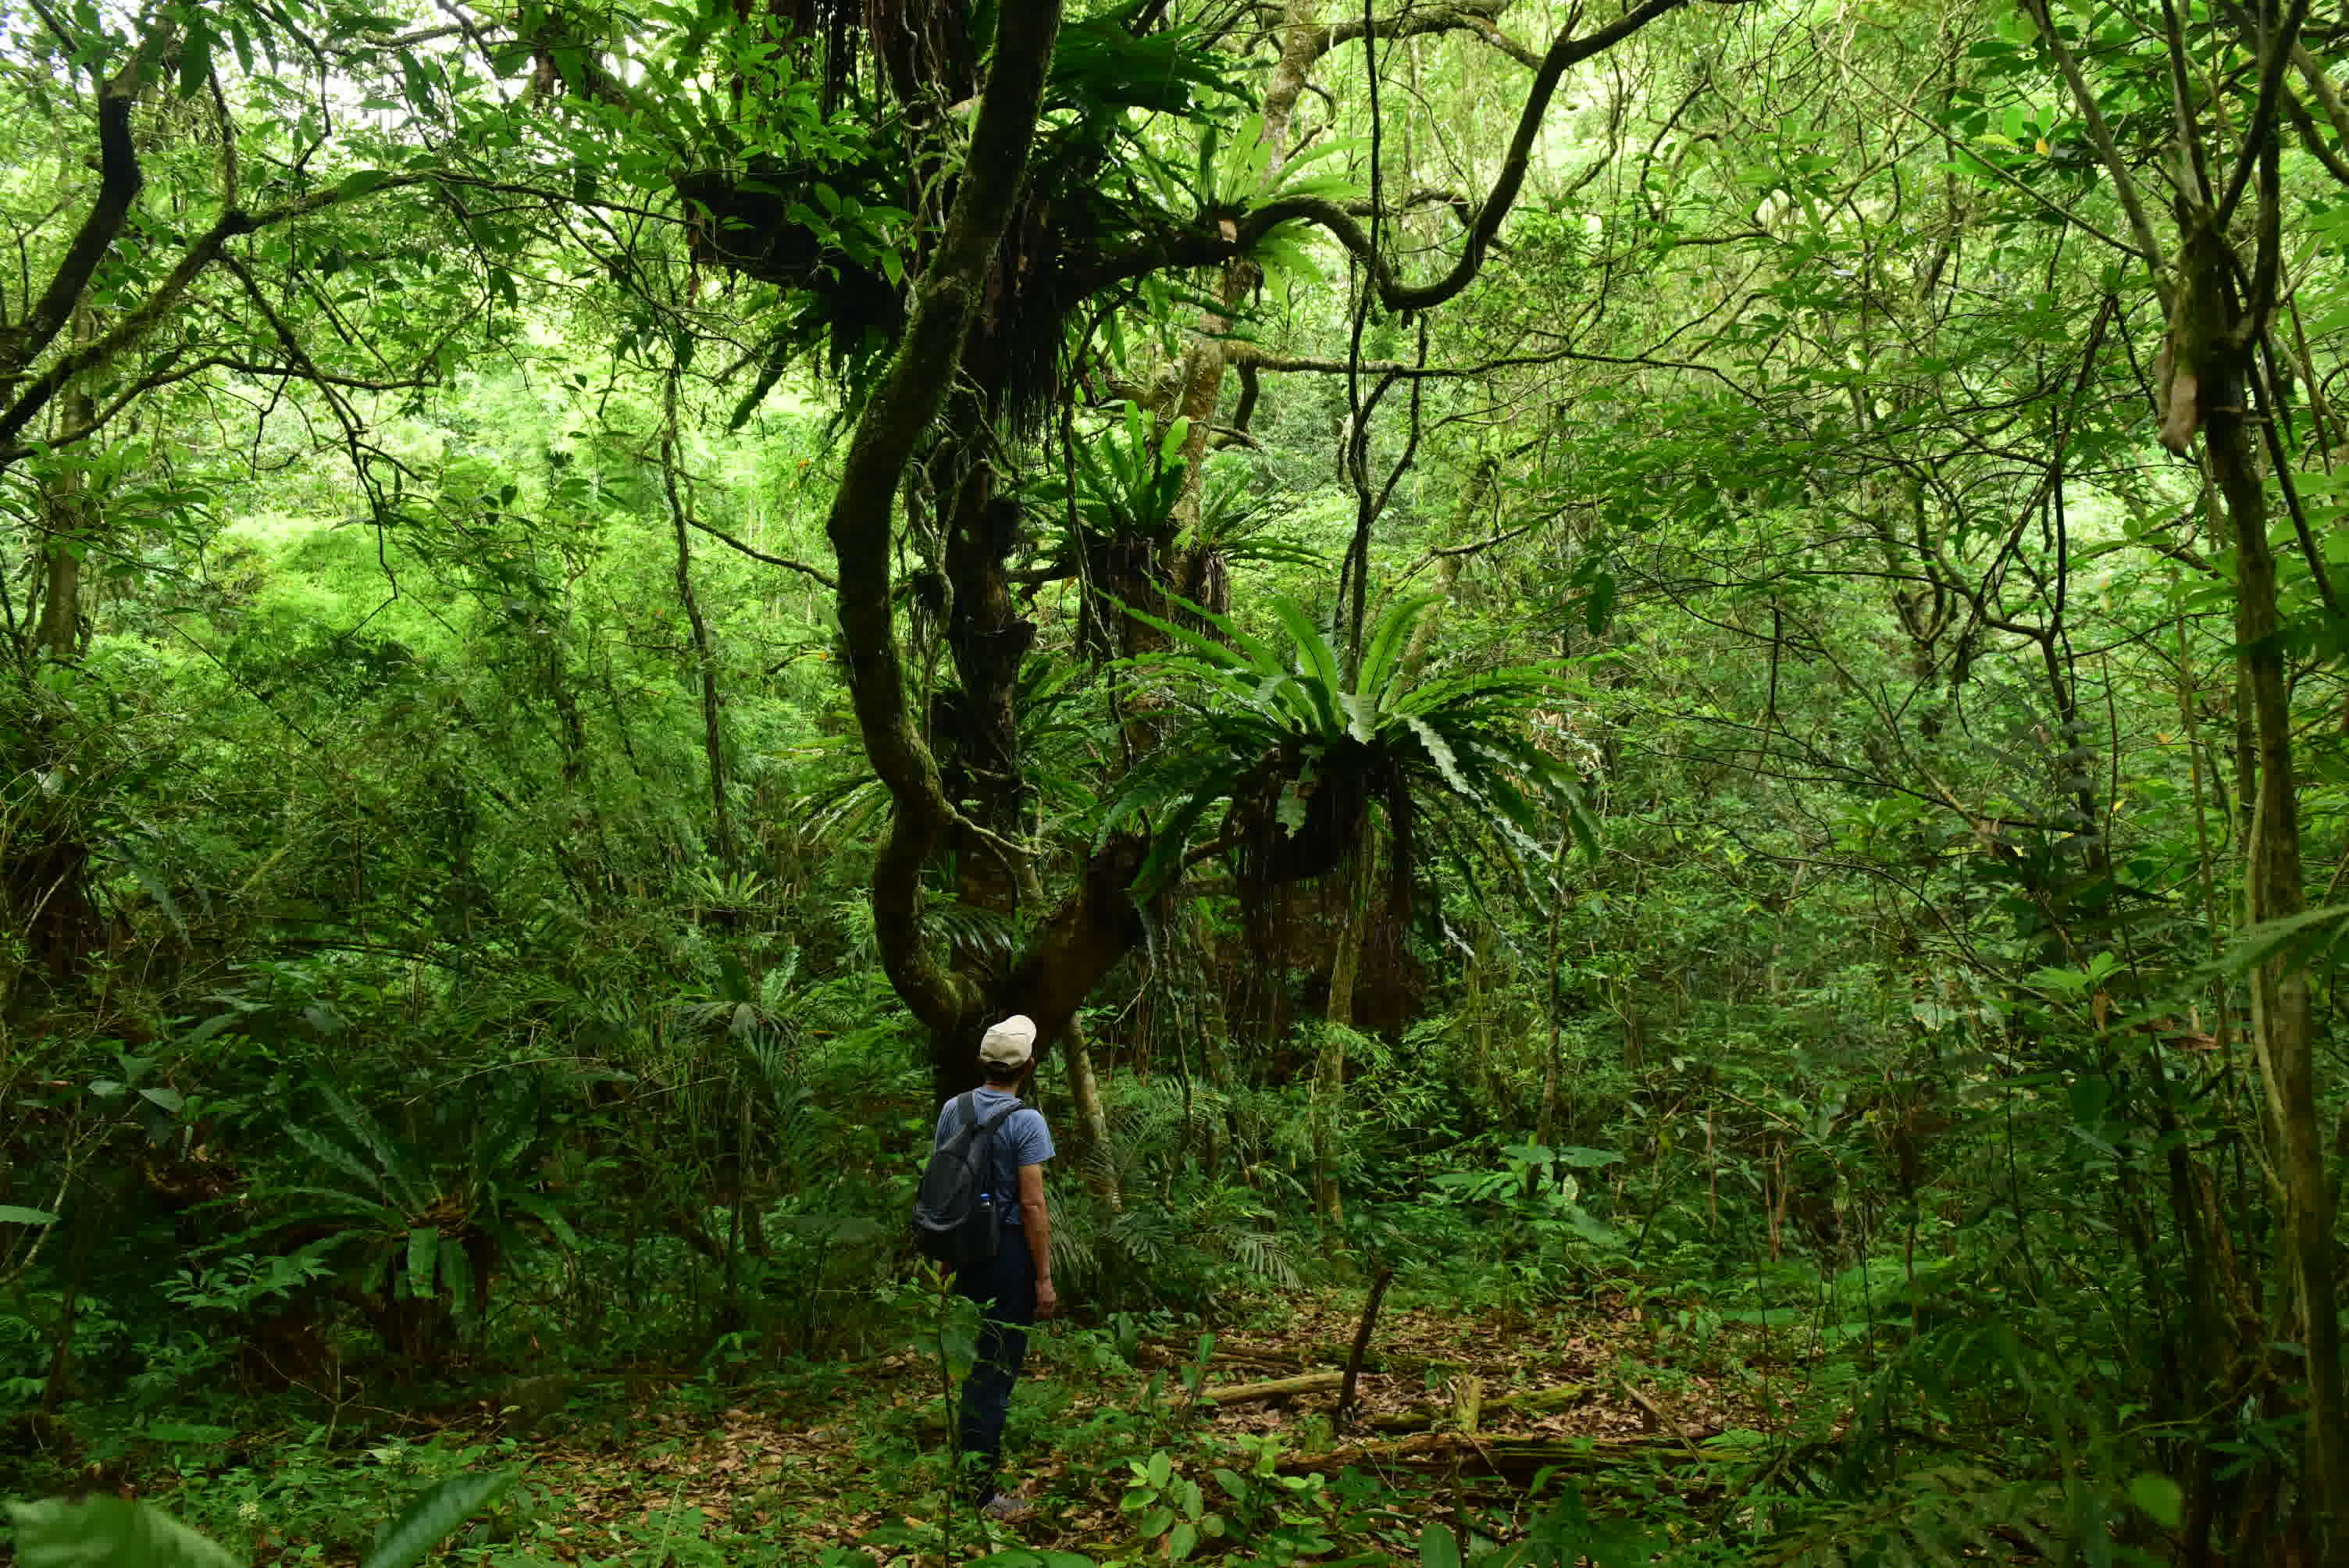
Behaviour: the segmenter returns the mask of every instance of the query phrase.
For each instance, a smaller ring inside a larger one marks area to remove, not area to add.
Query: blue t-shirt
[[[998,1123],[993,1133],[994,1199],[1006,1225],[1020,1226],[1017,1170],[1025,1165],[1041,1164],[1052,1158],[1055,1151],[1047,1123],[1040,1111],[1023,1105]],[[942,1106],[934,1139],[934,1149],[942,1148],[962,1127],[960,1095]],[[982,1086],[976,1092],[976,1108],[982,1123],[1018,1098],[1006,1091]]]

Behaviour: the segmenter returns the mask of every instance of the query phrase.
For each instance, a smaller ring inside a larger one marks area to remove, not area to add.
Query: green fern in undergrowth
[[[2071,1532],[2059,1523],[2066,1508],[2061,1491],[2040,1480],[2018,1481],[1983,1469],[1955,1463],[1920,1467],[1866,1499],[1829,1502],[1810,1500],[1776,1510],[1785,1523],[1743,1562],[1754,1568],[1883,1568],[2006,1561],[2019,1552],[2033,1561],[2062,1562],[2075,1556],[2064,1544]]]
[[[1147,820],[1152,843],[1134,882],[1142,894],[1160,889],[1180,871],[1203,829],[1220,818],[1216,838],[1237,851],[1244,893],[1331,871],[1361,845],[1374,803],[1383,811],[1393,849],[1394,902],[1406,904],[1422,848],[1433,847],[1470,874],[1476,850],[1492,849],[1513,865],[1547,859],[1547,842],[1563,829],[1588,852],[1596,852],[1599,832],[1584,802],[1578,761],[1556,711],[1572,689],[1561,666],[1539,664],[1420,677],[1411,646],[1439,596],[1423,593],[1392,600],[1365,632],[1360,663],[1349,678],[1342,651],[1294,600],[1274,601],[1286,645],[1252,635],[1229,618],[1185,603],[1214,636],[1127,606],[1123,612],[1164,634],[1175,648],[1129,664],[1125,680],[1140,704],[1182,716],[1171,737],[1134,770],[1102,820],[1102,834]]]

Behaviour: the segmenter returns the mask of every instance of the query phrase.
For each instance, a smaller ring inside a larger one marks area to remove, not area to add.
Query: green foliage
[[[2336,1011],[2349,763],[2338,726],[2349,214],[2323,103],[2263,99],[2263,27],[2130,3],[2104,15],[1810,10],[1752,30],[1690,7],[1574,72],[1536,119],[1536,167],[1472,288],[1405,315],[1354,294],[1373,270],[1330,235],[1377,231],[1389,281],[1446,276],[1524,108],[1492,51],[1540,51],[1540,15],[1412,6],[1409,40],[1327,34],[1292,100],[1274,26],[1227,31],[1137,0],[1063,19],[1020,210],[995,253],[945,418],[905,441],[887,646],[841,616],[826,520],[858,407],[936,261],[988,74],[989,7],[525,7],[507,23],[243,2],[0,17],[0,211],[21,276],[0,308],[0,1455],[29,1495],[120,1476],[223,1540],[253,1522],[285,1556],[362,1557],[358,1476],[417,1458],[373,1427],[455,1412],[587,1434],[616,1456],[669,1440],[617,1379],[678,1379],[696,1420],[916,1348],[967,1363],[969,1334],[894,1250],[942,1047],[895,998],[916,958],[948,965],[966,1009],[1067,1004],[1085,1024],[1104,1126],[1083,1126],[1046,1061],[1070,1377],[1014,1433],[1101,1514],[1128,1557],[1535,1563],[2314,1560],[2305,1441],[2316,1399],[2280,1191],[2331,1203],[2277,1132],[2338,1119],[2339,1062],[2269,1074],[2286,996]],[[1172,1389],[1206,1375],[1200,1329],[1317,1310],[1389,1262],[1398,1292],[1494,1340],[1557,1322],[1692,1419],[1758,1422],[1685,1487],[1580,1470],[1496,1511],[1224,1444]],[[2264,514],[2248,521],[2153,437],[2178,336],[2104,153],[2193,182],[2187,132],[2265,136],[2221,241],[2273,227],[2281,308],[2240,380]],[[936,1504],[926,1394],[855,1425],[860,1544],[657,1498],[593,1552],[684,1563],[980,1550]],[[922,952],[893,947],[872,890],[898,806],[861,752],[858,703],[895,680],[953,815],[918,845]],[[21,1561],[208,1555],[159,1511],[106,1500],[20,1514]],[[2245,925],[2240,902],[2292,881],[2236,671],[2280,650],[2292,835],[2313,910]],[[458,1553],[502,1565],[584,1549],[519,1510]],[[1180,420],[1209,335],[1245,345],[1248,389]],[[1347,1068],[1347,1111],[1318,1147],[1303,1078],[1325,1041]],[[2246,541],[2279,549],[2273,636],[2241,631]],[[140,173],[116,229],[97,197],[112,102]],[[476,1502],[461,1481],[429,1494],[384,1543],[418,1548]],[[1333,449],[1399,466],[1370,524]],[[1333,628],[1339,560],[1376,612],[1355,645]],[[1340,1006],[1332,953],[1359,917],[1365,974]],[[1316,1174],[1345,1195],[1343,1229],[1310,1211]],[[1111,618],[1144,656],[1101,670]]]
[[[341,1128],[341,1138],[293,1121],[282,1129],[295,1144],[346,1185],[287,1185],[278,1194],[295,1207],[274,1222],[278,1229],[296,1229],[316,1222],[343,1227],[307,1245],[315,1253],[357,1254],[353,1266],[361,1288],[388,1302],[431,1302],[445,1296],[450,1312],[461,1328],[475,1326],[487,1308],[490,1282],[480,1266],[518,1248],[534,1227],[569,1246],[577,1243],[565,1218],[532,1188],[544,1151],[539,1109],[526,1094],[484,1097],[488,1103],[443,1109],[427,1123],[446,1143],[398,1139],[333,1083],[321,1081],[314,1093]]]
[[[387,1522],[360,1563],[360,1568],[411,1568],[472,1514],[496,1502],[515,1482],[515,1471],[463,1472],[449,1477],[418,1496],[398,1518]]]
[[[10,1505],[17,1562],[28,1568],[97,1568],[102,1564],[140,1564],[146,1568],[227,1568],[238,1560],[221,1545],[150,1503],[101,1495],[79,1501],[54,1500],[37,1503]],[[385,1524],[359,1568],[412,1568],[476,1511],[495,1502],[514,1483],[515,1471],[462,1472],[448,1477],[419,1495],[397,1519]]]
[[[1142,407],[1129,399],[1105,438],[1088,440],[1073,449],[1076,482],[1075,513],[1086,529],[1109,540],[1164,538],[1173,527],[1174,504],[1187,476],[1183,454],[1189,429],[1188,421],[1177,418],[1158,430]],[[1036,502],[1050,513],[1056,500],[1066,497],[1066,486],[1049,482],[1036,490]]]
[[[1524,665],[1422,679],[1402,655],[1414,631],[1436,603],[1431,595],[1395,599],[1366,631],[1361,663],[1348,679],[1341,653],[1294,600],[1274,603],[1288,650],[1243,631],[1234,620],[1190,606],[1216,636],[1130,609],[1181,649],[1139,662],[1130,678],[1135,689],[1179,707],[1184,725],[1132,775],[1104,819],[1104,831],[1147,815],[1153,828],[1150,851],[1135,876],[1140,891],[1157,889],[1178,869],[1199,825],[1221,803],[1237,814],[1226,830],[1301,842],[1308,854],[1332,857],[1360,840],[1371,799],[1383,801],[1402,868],[1413,861],[1414,807],[1424,807],[1438,824],[1457,825],[1465,842],[1490,841],[1513,859],[1547,860],[1540,837],[1559,822],[1592,854],[1599,838],[1574,769],[1546,748],[1534,725],[1537,708],[1570,689],[1554,666]]]
[[[58,1499],[35,1504],[11,1504],[10,1513],[16,1528],[17,1560],[31,1568],[95,1568],[101,1564],[124,1563],[152,1563],[158,1568],[225,1568],[236,1560],[225,1550],[150,1504],[102,1496],[77,1502]]]

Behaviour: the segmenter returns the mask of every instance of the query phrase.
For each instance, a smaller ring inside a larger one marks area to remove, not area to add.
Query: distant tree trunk
[[[713,843],[722,872],[730,875],[735,869],[736,858],[728,806],[719,693],[716,655],[692,582],[688,513],[678,483],[677,377],[672,373],[666,387],[666,423],[661,445],[662,478],[674,528],[676,552],[676,583],[681,605],[687,614],[700,686],[704,747],[713,812]]]
[[[1373,887],[1374,844],[1366,837],[1354,856],[1348,880],[1346,910],[1331,965],[1329,994],[1313,1080],[1310,1134],[1315,1205],[1326,1222],[1335,1228],[1343,1224],[1342,1198],[1335,1173],[1336,1150],[1345,1096],[1346,1041],[1354,1026],[1353,1000],[1365,939]]]
[[[1104,1100],[1081,1024],[1072,1017],[1061,1035],[1067,1060],[1067,1075],[1080,1137],[1076,1165],[1087,1186],[1113,1211],[1122,1210],[1122,1197]]]
[[[77,653],[78,634],[79,557],[54,537],[45,545],[45,590],[37,639],[39,648],[54,660],[70,660]]]
[[[1174,508],[1177,535],[1196,527],[1199,516],[1204,464],[1210,449],[1210,428],[1230,360],[1226,336],[1231,329],[1230,315],[1256,283],[1259,269],[1243,259],[1226,263],[1218,288],[1216,309],[1202,310],[1197,336],[1185,355],[1179,375],[1178,413],[1190,420],[1184,453],[1185,477]],[[1276,183],[1288,157],[1290,122],[1313,64],[1328,47],[1327,35],[1317,24],[1318,0],[1284,0],[1280,22],[1279,53],[1267,83],[1257,121],[1267,157],[1264,187]]]
[[[53,660],[70,661],[79,650],[80,561],[96,521],[80,467],[70,464],[52,485],[47,499],[50,532],[43,547],[45,581],[36,645]],[[86,426],[95,418],[96,407],[92,396],[78,383],[59,401],[58,425],[67,429]],[[92,314],[84,308],[74,315],[72,335],[77,346],[96,335]]]
[[[1556,1134],[1562,1071],[1562,1026],[1563,986],[1560,967],[1562,917],[1568,898],[1562,875],[1553,887],[1547,943],[1547,977],[1548,1049],[1546,1055],[1537,1119],[1535,1142],[1548,1147]],[[1571,835],[1562,830],[1553,860],[1562,867]]]

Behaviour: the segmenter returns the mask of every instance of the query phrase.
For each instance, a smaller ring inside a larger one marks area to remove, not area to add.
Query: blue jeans
[[[957,1436],[968,1484],[982,1504],[991,1496],[1010,1394],[1020,1373],[1036,1310],[1035,1269],[1022,1229],[1005,1225],[995,1260],[959,1270],[953,1284],[956,1294],[979,1304],[983,1314],[975,1365],[962,1388]]]

